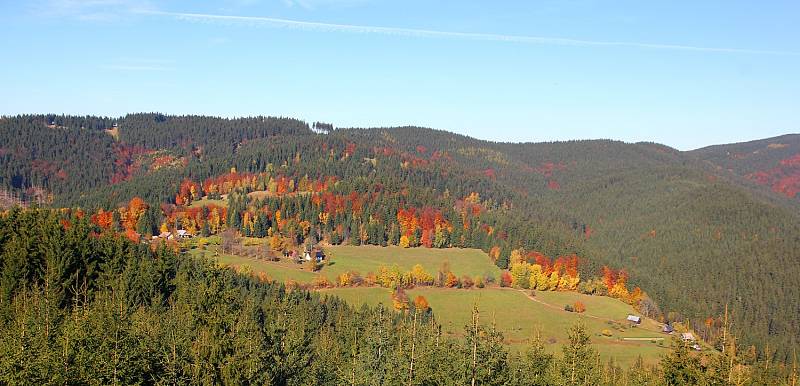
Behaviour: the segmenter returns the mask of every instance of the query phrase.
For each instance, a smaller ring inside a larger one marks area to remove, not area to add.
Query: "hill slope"
[[[773,191],[789,198],[800,201],[800,134],[792,134],[760,140],[726,145],[717,145],[695,150],[689,153],[718,169],[746,179],[756,184],[767,187]]]
[[[798,344],[800,319],[800,220],[788,199],[746,182],[747,178],[758,182],[761,170],[786,187],[787,168],[794,168],[796,135],[757,144],[731,145],[737,151],[761,151],[753,156],[730,160],[720,155],[724,146],[684,153],[657,144],[590,141],[531,144],[493,143],[435,130],[414,127],[335,130],[328,134],[314,134],[305,123],[280,117],[231,120],[208,117],[178,117],[155,114],[136,114],[116,119],[85,117],[26,116],[5,118],[0,123],[0,186],[29,198],[39,190],[53,195],[53,205],[112,209],[136,195],[147,199],[155,220],[141,229],[156,233],[158,225],[174,206],[182,178],[200,182],[228,174],[233,168],[240,173],[258,173],[296,185],[302,180],[324,185],[332,200],[354,194],[367,198],[365,211],[354,217],[350,204],[318,232],[352,241],[363,223],[384,227],[364,229],[391,243],[390,228],[399,207],[437,207],[451,224],[465,225],[463,233],[446,241],[454,246],[485,249],[499,246],[498,266],[506,265],[511,249],[522,247],[552,256],[575,253],[587,259],[582,272],[596,275],[603,264],[628,269],[631,283],[641,286],[662,307],[668,319],[689,319],[699,329],[708,328],[712,336],[727,303],[734,316],[734,327],[745,343],[774,348],[784,360]],[[229,203],[228,211],[243,215],[257,204],[291,210],[308,206],[305,195]],[[470,204],[480,215],[471,223],[455,215]],[[115,121],[118,125],[113,132],[106,131]]]

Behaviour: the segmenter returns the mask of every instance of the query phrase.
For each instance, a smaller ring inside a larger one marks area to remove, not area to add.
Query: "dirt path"
[[[527,292],[523,290],[515,290],[521,292],[529,299],[546,307],[563,312],[569,312],[562,308],[549,303],[543,301],[531,295]],[[583,312],[578,315],[606,322],[619,323],[626,323],[623,321],[615,320],[597,316]],[[631,341],[640,340],[664,340],[664,337],[658,337],[650,338],[643,337],[639,338],[623,338],[623,340],[633,340]],[[641,326],[639,327],[645,330],[653,332],[659,332],[648,328]]]
[[[564,312],[569,312],[562,308],[540,300],[533,296],[523,290],[521,290],[525,295],[527,297],[531,300],[538,303],[550,308]],[[611,319],[604,318],[589,314],[584,312],[585,313],[580,313],[580,315],[598,320],[616,322],[615,320]]]

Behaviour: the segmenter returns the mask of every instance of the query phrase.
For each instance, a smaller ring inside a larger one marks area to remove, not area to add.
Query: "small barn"
[[[193,236],[188,231],[184,230],[178,230],[177,232],[177,236],[180,238],[190,238]]]
[[[681,339],[685,341],[695,341],[695,338],[692,333],[688,332],[681,334]]]
[[[671,334],[674,332],[674,328],[669,324],[664,324],[663,329],[662,327],[662,332],[667,334]]]
[[[641,322],[641,318],[640,316],[632,315],[628,315],[627,317],[627,321],[628,321],[635,324],[640,324]]]

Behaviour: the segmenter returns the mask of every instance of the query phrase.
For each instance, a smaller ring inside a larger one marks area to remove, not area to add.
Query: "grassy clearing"
[[[477,276],[489,275],[497,280],[500,271],[482,251],[474,249],[440,249],[412,248],[361,246],[335,246],[324,248],[329,261],[315,274],[303,270],[301,266],[287,261],[273,262],[247,257],[224,254],[219,254],[218,260],[223,263],[233,265],[247,264],[256,272],[265,272],[275,280],[284,281],[280,278],[287,277],[300,282],[310,283],[316,274],[323,274],[333,283],[342,272],[357,271],[363,276],[370,272],[376,273],[381,266],[389,267],[396,265],[403,270],[410,270],[415,264],[421,264],[430,275],[435,275],[444,262],[448,262],[452,271],[460,277],[464,275]],[[265,243],[267,239],[243,238],[244,245],[257,245]],[[219,248],[211,247],[208,253],[210,255]]]
[[[549,304],[562,307],[567,304],[573,304],[577,301],[581,301],[586,307],[586,314],[595,316],[600,318],[614,320],[626,326],[630,324],[625,320],[628,314],[640,315],[629,305],[621,301],[606,297],[586,295],[573,292],[535,291],[535,298]],[[661,324],[651,319],[643,318],[641,325],[635,328],[629,329],[629,337],[645,337],[660,336]],[[653,332],[658,333],[653,336]]]
[[[417,264],[421,264],[428,273],[435,275],[444,262],[448,262],[452,272],[460,277],[467,274],[472,277],[489,275],[498,280],[500,271],[485,253],[476,249],[469,249],[451,248],[447,249],[411,248],[402,248],[395,246],[384,247],[374,246],[332,246],[324,249],[329,259],[329,264],[324,266],[321,272],[332,279],[344,272],[351,271],[356,271],[363,275],[369,272],[377,272],[381,266],[389,267],[396,265],[403,270],[407,271]]]
[[[262,200],[269,197],[274,197],[278,195],[265,189],[260,191],[253,191],[246,194],[252,199],[257,199]],[[298,196],[309,195],[309,192],[294,192],[290,193],[285,193],[281,195],[287,197]]]
[[[455,337],[461,336],[464,326],[469,323],[473,305],[477,304],[484,324],[495,322],[512,349],[522,350],[537,330],[551,352],[558,352],[566,341],[568,328],[578,322],[584,323],[592,337],[592,341],[605,361],[612,357],[622,365],[631,365],[640,354],[646,361],[654,364],[667,349],[670,340],[654,342],[647,338],[664,338],[658,323],[645,319],[641,326],[631,327],[625,320],[628,314],[635,312],[631,306],[613,298],[584,295],[572,292],[536,291],[532,299],[524,292],[512,289],[492,288],[464,290],[421,287],[407,291],[411,298],[421,294],[427,298],[445,333]],[[467,249],[431,249],[419,248],[334,246],[325,249],[331,264],[325,265],[319,273],[304,271],[299,265],[286,261],[275,262],[219,253],[217,259],[220,263],[240,267],[247,264],[254,272],[263,272],[276,281],[285,282],[289,280],[306,283],[312,282],[317,275],[323,274],[333,282],[341,272],[357,271],[364,275],[368,272],[376,272],[380,266],[398,265],[401,269],[408,270],[415,264],[420,264],[433,275],[444,261],[448,261],[453,272],[460,276],[467,274],[472,276],[489,274],[496,278],[500,271],[482,251]],[[366,304],[374,306],[381,302],[389,308],[391,303],[389,289],[375,287],[325,289],[319,292],[337,296],[354,305]],[[587,307],[584,314],[565,312],[564,305],[581,301]],[[201,255],[203,251],[191,250],[192,255]],[[605,329],[611,333],[610,337],[601,334]],[[639,338],[639,340],[622,340],[625,338]],[[206,251],[208,257],[215,252]]]
[[[304,283],[310,283],[318,274],[302,270],[297,267],[290,266],[295,263],[274,262],[227,254],[219,253],[216,257],[217,261],[222,264],[239,268],[247,265],[254,272],[264,272],[273,280],[284,283],[288,280],[292,280]],[[189,252],[196,256],[202,256],[213,257],[215,252],[207,251],[193,250]]]
[[[211,205],[215,205],[221,207],[227,207],[227,199],[215,199],[201,198],[203,199],[193,201],[189,206],[191,208],[207,206]]]
[[[559,352],[567,337],[567,329],[577,322],[583,322],[592,336],[592,341],[604,360],[611,358],[624,365],[631,365],[640,354],[646,362],[653,363],[667,350],[668,342],[662,342],[663,346],[648,340],[625,341],[621,338],[664,337],[658,331],[643,327],[629,328],[622,323],[622,331],[615,329],[604,319],[593,318],[587,305],[587,314],[570,313],[544,304],[534,302],[522,291],[494,288],[466,290],[431,288],[417,288],[407,291],[410,297],[421,295],[426,297],[445,333],[454,337],[461,337],[464,327],[470,322],[472,306],[477,303],[484,324],[496,323],[497,328],[503,333],[507,343],[515,350],[523,350],[529,340],[538,332],[550,351]],[[325,290],[325,293],[334,294],[353,304],[390,304],[389,290],[378,288],[345,288]],[[591,304],[600,313],[611,313],[615,310],[624,311],[621,315],[614,314],[614,320],[624,320],[631,308],[618,300],[598,296]],[[609,337],[601,336],[602,330],[611,330],[613,335]],[[565,293],[579,298],[585,295]]]

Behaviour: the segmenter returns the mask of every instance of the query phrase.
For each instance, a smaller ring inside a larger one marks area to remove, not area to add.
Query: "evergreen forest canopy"
[[[213,233],[227,227],[261,238],[277,232],[296,243],[318,242],[438,247],[459,246],[480,248],[490,254],[501,268],[507,268],[514,250],[553,256],[579,255],[584,277],[597,276],[604,265],[626,270],[631,284],[642,288],[657,304],[665,321],[686,321],[710,336],[719,335],[725,306],[732,312],[732,328],[744,347],[754,345],[762,358],[769,356],[788,363],[800,342],[800,209],[795,185],[800,145],[797,134],[751,143],[681,152],[655,143],[630,144],[607,140],[530,144],[492,143],[446,132],[416,127],[357,129],[336,129],[325,123],[308,124],[294,119],[270,117],[232,119],[198,116],[168,116],[160,114],[131,114],[120,118],[31,115],[0,118],[0,187],[8,202],[84,209],[132,236],[158,235],[162,230],[192,227],[199,233]],[[225,207],[206,206],[191,208],[191,203],[225,196]],[[5,295],[11,301],[14,289]]]
[[[646,365],[640,360],[627,370],[612,362],[601,363],[582,324],[570,327],[568,340],[556,355],[547,352],[542,341],[535,337],[522,353],[506,352],[502,335],[475,310],[460,339],[443,335],[434,314],[423,302],[415,301],[407,312],[399,313],[381,306],[353,308],[340,300],[301,290],[288,291],[283,285],[221,269],[204,259],[185,259],[166,248],[153,249],[114,232],[105,231],[76,212],[14,209],[0,216],[0,380],[1,384],[178,384],[365,385],[663,385],[708,384],[795,385],[798,370],[751,353],[738,354],[732,342],[724,353],[699,357],[690,353],[688,343],[673,340],[673,347],[656,366]]]

